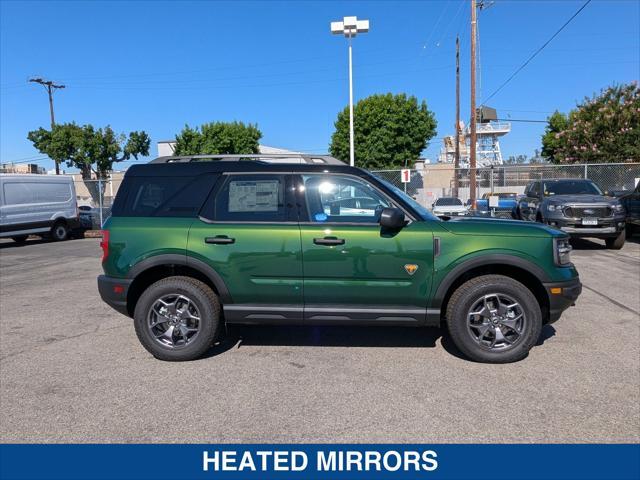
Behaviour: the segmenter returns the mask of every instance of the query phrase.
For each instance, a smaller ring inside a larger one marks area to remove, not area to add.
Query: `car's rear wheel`
[[[613,249],[617,250],[621,249],[624,245],[626,238],[626,233],[623,229],[616,237],[610,238],[605,239],[606,247],[609,249]]]
[[[67,239],[69,235],[69,231],[67,226],[65,222],[59,221],[54,224],[51,230],[50,234],[51,238],[55,241],[63,241]]]
[[[470,359],[481,362],[494,363],[505,363],[514,362],[525,358],[538,339],[542,326],[542,316],[540,307],[535,297],[527,287],[512,278],[500,275],[486,275],[471,279],[460,286],[452,295],[447,306],[446,318],[448,330],[455,345]]]
[[[26,242],[28,237],[28,235],[17,235],[19,236],[15,236],[11,237],[13,241],[19,244],[22,244]]]
[[[220,329],[220,303],[215,293],[204,283],[189,277],[176,276],[163,279],[149,286],[143,293],[137,302],[134,314],[134,323],[137,336],[144,347],[155,357],[162,360],[173,361],[193,360],[202,356],[211,346],[217,337]]]

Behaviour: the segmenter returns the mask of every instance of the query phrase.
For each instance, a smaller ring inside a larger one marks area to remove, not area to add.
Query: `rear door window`
[[[237,175],[228,175],[215,197],[214,216],[215,221],[246,222],[276,222],[295,221],[295,218],[291,218],[291,209],[286,206],[292,204],[286,189],[286,176],[282,174],[239,174]]]

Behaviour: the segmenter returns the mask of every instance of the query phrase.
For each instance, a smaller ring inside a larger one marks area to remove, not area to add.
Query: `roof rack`
[[[269,163],[286,164],[306,164],[345,165],[345,163],[329,155],[319,155],[290,153],[279,153],[277,154],[228,154],[206,155],[172,156],[165,156],[157,158],[148,163],[184,163],[210,161],[254,161],[269,164]]]

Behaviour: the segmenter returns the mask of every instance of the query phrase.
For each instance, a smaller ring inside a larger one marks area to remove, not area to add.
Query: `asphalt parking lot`
[[[54,243],[30,242],[22,247],[0,240],[0,442],[640,442],[640,240],[637,236],[619,252],[607,251],[601,241],[581,241],[572,254],[584,284],[583,295],[558,323],[544,328],[541,340],[526,360],[510,365],[483,365],[461,359],[437,329],[318,327],[237,327],[203,360],[185,363],[166,363],[155,360],[138,344],[131,321],[99,301],[95,278],[101,271],[97,238]]]

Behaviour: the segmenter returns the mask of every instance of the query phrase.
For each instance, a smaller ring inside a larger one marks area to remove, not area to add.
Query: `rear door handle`
[[[317,245],[326,245],[330,246],[341,245],[345,244],[345,239],[343,239],[335,237],[326,237],[322,238],[315,238],[313,239],[313,243]]]
[[[227,236],[221,235],[213,237],[206,237],[205,239],[205,243],[210,244],[231,244],[235,243],[235,238],[231,238]]]

